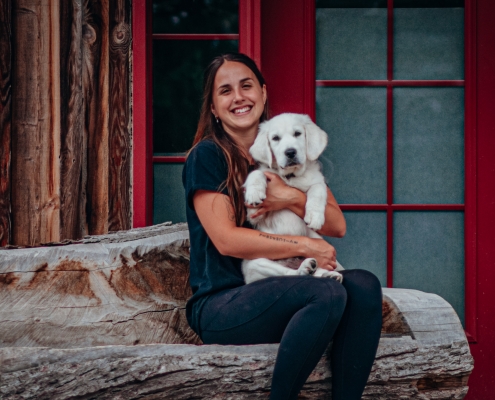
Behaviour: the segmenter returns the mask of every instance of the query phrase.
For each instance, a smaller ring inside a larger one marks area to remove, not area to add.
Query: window
[[[394,0],[318,0],[316,14],[316,107],[317,123],[329,133],[329,145],[324,157],[325,169],[329,183],[344,211],[348,224],[348,232],[345,238],[332,241],[345,268],[367,268],[377,275],[384,286],[410,288],[436,293],[450,302],[464,323],[465,213],[465,183],[469,177],[465,168],[465,122],[464,101],[465,94],[464,65],[464,2],[456,0]]]

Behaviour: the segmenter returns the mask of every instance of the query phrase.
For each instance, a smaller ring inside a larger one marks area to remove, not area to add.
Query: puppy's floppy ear
[[[321,154],[325,148],[328,142],[328,137],[326,133],[313,122],[309,116],[303,114],[303,122],[306,132],[306,146],[307,156],[309,160],[313,161],[317,159]]]
[[[272,162],[272,155],[268,139],[268,129],[267,122],[264,122],[259,125],[259,129],[258,134],[254,142],[249,151],[255,160],[262,163],[266,164],[270,166]]]

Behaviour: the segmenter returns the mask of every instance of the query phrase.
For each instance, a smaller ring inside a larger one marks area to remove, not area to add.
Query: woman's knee
[[[313,301],[320,302],[326,306],[330,304],[334,307],[345,307],[347,299],[347,293],[344,287],[340,283],[333,279],[329,278],[315,278],[308,280],[307,284],[310,286],[307,290],[312,294],[311,299]]]
[[[360,269],[355,269],[353,270],[349,270],[343,271],[344,279],[343,283],[349,296],[362,298],[371,306],[381,306],[382,296],[381,284],[378,278],[374,274],[369,271]]]

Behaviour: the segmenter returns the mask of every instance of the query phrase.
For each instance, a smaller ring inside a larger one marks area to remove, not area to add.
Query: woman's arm
[[[194,195],[193,199],[194,207],[202,225],[215,246],[221,254],[239,258],[250,259],[260,258],[279,259],[299,256],[316,258],[319,267],[331,270],[336,269],[336,253],[334,248],[324,240],[297,236],[273,235],[250,229],[235,226],[233,207],[228,197],[220,193],[202,190],[198,190]]]
[[[304,219],[305,213],[305,207],[307,198],[305,193],[299,190],[289,186],[276,174],[269,172],[264,172],[268,179],[267,192],[267,197],[252,218],[267,212],[286,208],[290,210],[300,217]],[[319,234],[332,237],[343,237],[346,232],[346,222],[342,212],[339,207],[337,202],[331,191],[327,187],[327,202],[325,210],[325,222],[322,228],[318,232]]]

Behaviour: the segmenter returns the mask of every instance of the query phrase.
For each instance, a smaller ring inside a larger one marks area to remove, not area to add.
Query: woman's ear
[[[306,132],[306,150],[308,159],[312,161],[316,160],[321,154],[324,150],[327,145],[328,141],[328,137],[325,131],[320,128],[314,123],[312,121],[309,116],[305,115],[303,117],[303,121]]]
[[[268,127],[266,122],[264,122],[259,125],[259,130],[256,138],[253,144],[249,150],[250,153],[255,160],[270,166],[272,162],[272,155],[268,140]]]

